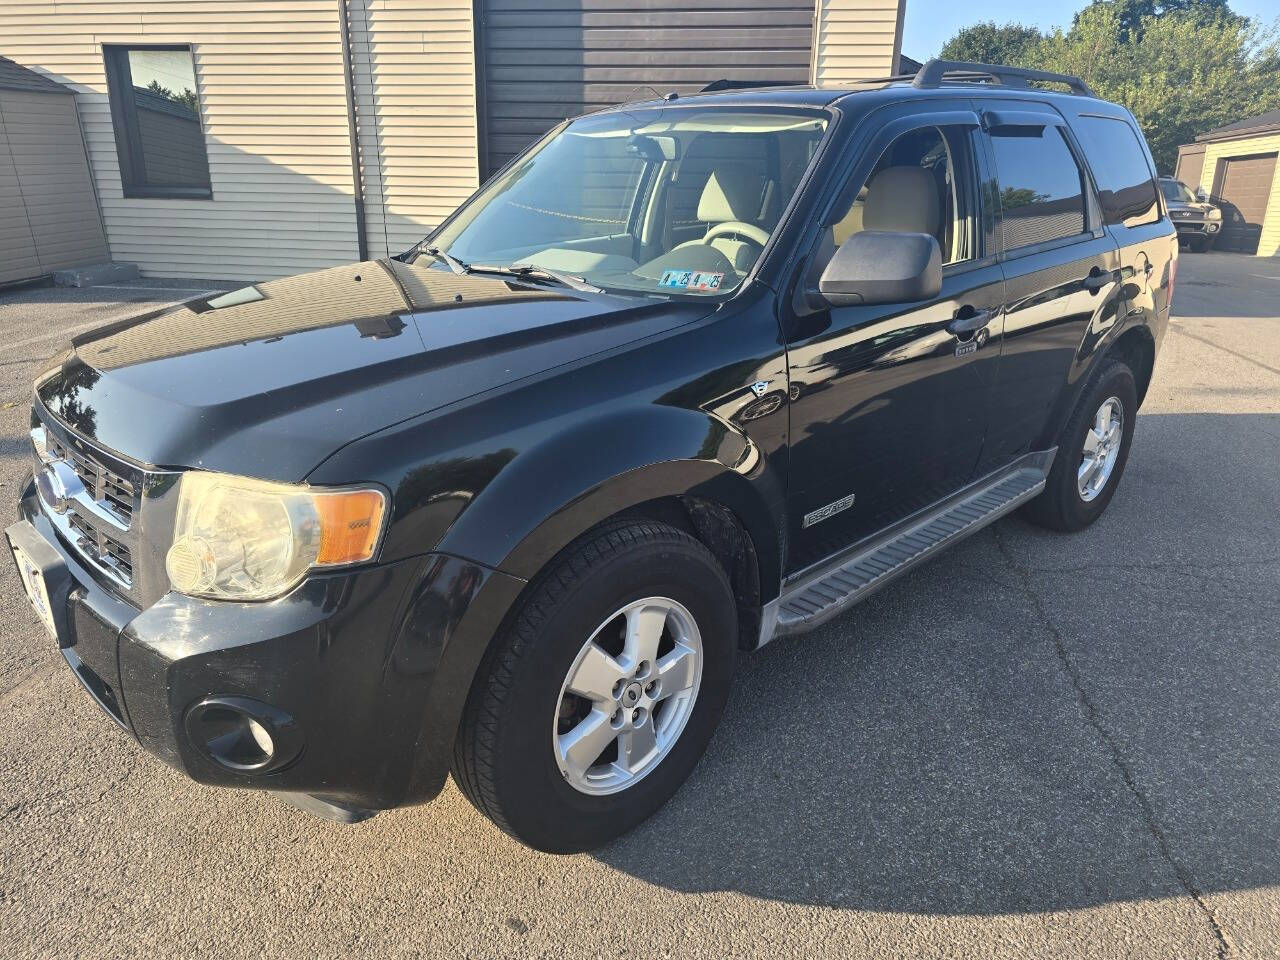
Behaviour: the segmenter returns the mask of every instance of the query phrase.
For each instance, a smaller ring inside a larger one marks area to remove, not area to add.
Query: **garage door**
[[[1228,158],[1221,161],[1213,198],[1222,205],[1224,225],[1217,247],[1221,249],[1253,254],[1257,252],[1263,222],[1275,172],[1276,154],[1270,154]]]
[[[813,0],[718,0],[682,5],[665,0],[559,0],[483,0],[478,27],[483,47],[480,115],[482,179],[498,169],[535,138],[565,118],[624,101],[661,96],[671,92],[689,95],[716,78],[808,84],[810,77],[815,5]]]

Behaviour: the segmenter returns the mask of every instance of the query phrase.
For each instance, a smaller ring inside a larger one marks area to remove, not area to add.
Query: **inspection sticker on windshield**
[[[706,292],[713,292],[718,290],[724,275],[723,273],[700,272],[682,270],[666,270],[658,282],[661,287],[678,288]]]

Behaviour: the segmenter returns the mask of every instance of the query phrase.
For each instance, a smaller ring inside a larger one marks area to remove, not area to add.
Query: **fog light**
[[[223,768],[240,773],[254,775],[278,770],[296,758],[302,747],[301,732],[295,720],[282,709],[249,698],[224,696],[205,698],[192,706],[187,712],[184,726],[193,745],[208,758]]]

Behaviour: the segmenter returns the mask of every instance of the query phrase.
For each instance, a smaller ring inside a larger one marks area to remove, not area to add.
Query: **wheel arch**
[[[785,530],[785,488],[775,466],[760,447],[735,426],[701,410],[653,409],[599,418],[523,452],[504,467],[457,518],[435,549],[465,558],[529,581],[576,539],[604,523],[629,516],[661,520],[683,529],[705,544],[723,564],[743,602],[758,606],[776,597],[780,587]]]
[[[1105,352],[1104,358],[1119,360],[1127,365],[1133,374],[1137,391],[1139,409],[1143,403],[1153,374],[1156,350],[1154,337],[1150,329],[1144,323],[1131,327],[1119,336]]]

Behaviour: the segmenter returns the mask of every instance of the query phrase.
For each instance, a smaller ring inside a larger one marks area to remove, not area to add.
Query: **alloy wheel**
[[[1096,412],[1091,425],[1085,436],[1081,462],[1077,471],[1077,488],[1082,501],[1091,502],[1101,493],[1113,472],[1124,437],[1124,409],[1118,397],[1112,396],[1104,401]]]
[[[695,620],[684,606],[671,598],[651,597],[632,602],[609,617],[592,634],[575,659],[562,686],[551,735],[557,763],[567,783],[584,794],[603,795],[623,791],[651,772],[674,747],[691,715],[701,682],[703,655],[701,637]]]

